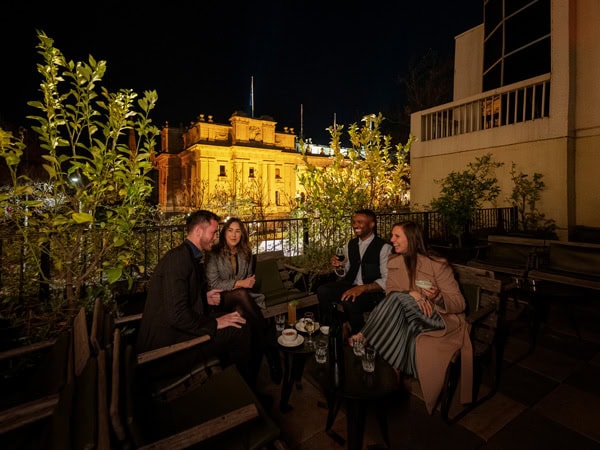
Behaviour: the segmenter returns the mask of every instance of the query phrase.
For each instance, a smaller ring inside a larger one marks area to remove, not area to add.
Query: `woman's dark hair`
[[[407,239],[407,251],[402,255],[404,259],[407,269],[411,286],[414,285],[414,279],[416,275],[417,257],[418,253],[429,258],[433,256],[426,246],[423,236],[422,228],[419,224],[412,221],[404,221],[396,223],[392,226],[392,230],[396,227],[401,227]]]
[[[232,223],[236,223],[239,224],[241,231],[241,238],[237,246],[237,253],[242,257],[249,261],[252,255],[249,242],[249,238],[247,230],[243,222],[237,218],[229,218],[223,225],[219,234],[219,239],[213,248],[214,252],[218,253],[222,252],[229,255],[230,251],[227,245],[226,238],[226,234],[227,230]]]

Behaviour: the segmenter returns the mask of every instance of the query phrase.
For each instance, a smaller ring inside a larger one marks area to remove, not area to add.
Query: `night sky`
[[[452,52],[455,36],[482,22],[483,0],[360,2],[359,6],[344,2],[286,0],[242,3],[217,1],[185,2],[159,2],[159,8],[148,6],[157,2],[79,2],[81,10],[58,6],[53,2],[37,3],[35,7],[22,0],[5,2],[1,8],[0,40],[2,59],[0,91],[0,124],[28,125],[25,116],[34,112],[25,102],[41,98],[38,92],[40,78],[35,67],[41,60],[35,50],[37,29],[45,31],[69,60],[87,60],[89,54],[109,64],[103,84],[111,90],[129,88],[139,93],[151,89],[158,91],[159,103],[151,116],[160,127],[168,120],[171,126],[187,125],[201,114],[213,114],[215,122],[226,123],[235,110],[250,112],[250,79],[254,76],[254,116],[272,116],[280,131],[287,125],[300,134],[302,103],[304,136],[322,144],[330,141],[325,129],[333,123],[334,112],[340,124],[358,123],[363,115],[381,112],[392,122],[397,119],[404,105],[404,96],[400,78],[406,74],[410,61],[422,57],[429,48],[442,55]]]

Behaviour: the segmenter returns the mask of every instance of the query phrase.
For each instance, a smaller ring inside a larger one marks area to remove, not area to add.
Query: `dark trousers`
[[[332,318],[332,303],[334,302],[342,305],[344,312],[344,317],[349,323],[353,334],[359,332],[364,325],[364,313],[372,311],[374,308],[385,296],[384,292],[373,292],[365,293],[357,297],[354,302],[350,301],[341,301],[342,294],[353,286],[352,284],[343,280],[339,280],[321,285],[317,290],[317,294],[320,310],[320,321],[327,325],[331,324]]]
[[[243,288],[239,288],[229,291],[224,291],[221,295],[222,300],[219,308],[225,312],[237,311],[247,320],[247,324],[251,331],[251,349],[250,368],[252,372],[258,374],[260,367],[263,355],[265,355],[270,366],[280,364],[279,359],[279,351],[277,343],[277,338],[275,329],[263,315],[261,309],[251,297],[248,289]]]

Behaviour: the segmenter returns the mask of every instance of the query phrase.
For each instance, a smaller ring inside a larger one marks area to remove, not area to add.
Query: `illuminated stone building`
[[[600,0],[482,0],[484,23],[455,37],[454,101],[415,113],[411,117],[411,133],[419,139],[411,147],[411,196],[413,204],[426,205],[439,193],[439,184],[432,181],[443,178],[451,171],[461,171],[476,158],[491,152],[496,161],[504,162],[504,166],[496,171],[502,191],[497,206],[506,206],[513,186],[510,175],[512,162],[516,163],[517,169],[531,175],[535,172],[541,173],[546,186],[537,208],[556,222],[561,239],[567,238],[575,226],[600,227],[600,166],[598,162],[600,147],[600,44],[597,27],[600,22]]]
[[[161,150],[155,158],[155,166],[158,171],[158,202],[162,212],[184,212],[199,208],[209,208],[216,209],[226,203],[231,203],[234,198],[245,202],[247,206],[240,206],[247,215],[271,217],[283,216],[289,213],[291,207],[303,194],[298,182],[297,170],[303,170],[303,155],[297,149],[294,128],[283,127],[283,132],[276,131],[276,122],[269,117],[251,118],[242,113],[235,113],[229,118],[230,124],[216,124],[211,116],[200,115],[197,121],[184,130],[164,127],[161,132]],[[331,160],[323,154],[309,155],[309,163],[320,166],[330,164]]]

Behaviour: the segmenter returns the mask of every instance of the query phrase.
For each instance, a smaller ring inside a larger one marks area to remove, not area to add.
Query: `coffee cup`
[[[320,329],[323,335],[327,336],[329,333],[329,326],[324,325],[320,327]]]
[[[282,335],[284,342],[289,343],[296,341],[297,337],[297,332],[295,329],[291,328],[287,328],[283,330],[281,335]]]
[[[432,287],[432,282],[428,280],[416,280],[415,283],[416,286],[422,289],[428,289]]]

